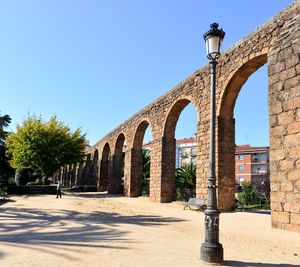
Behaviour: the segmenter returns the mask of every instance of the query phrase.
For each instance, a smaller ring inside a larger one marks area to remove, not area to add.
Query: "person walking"
[[[62,184],[59,180],[58,182],[57,187],[57,195],[56,197],[57,199],[59,195],[61,199],[61,194]]]

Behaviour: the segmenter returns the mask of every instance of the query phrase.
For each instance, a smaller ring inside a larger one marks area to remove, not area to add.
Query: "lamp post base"
[[[218,243],[217,244],[213,244],[205,243],[205,242],[201,245],[201,249],[200,256],[201,260],[207,263],[212,263],[219,264],[223,263],[223,249],[222,244]]]

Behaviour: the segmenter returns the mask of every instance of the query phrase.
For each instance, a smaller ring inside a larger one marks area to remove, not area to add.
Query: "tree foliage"
[[[17,126],[16,133],[9,134],[6,140],[7,154],[11,156],[10,164],[15,168],[29,167],[35,170],[39,170],[47,177],[51,176],[61,167],[68,164],[75,164],[82,161],[85,155],[84,151],[86,143],[85,134],[82,134],[80,128],[72,132],[63,122],[59,122],[55,116],[51,118],[48,122],[44,122],[40,117],[33,116],[29,116],[22,124]]]
[[[150,157],[151,151],[148,149],[142,149],[143,156],[142,160],[143,168],[143,178],[150,178]]]
[[[197,166],[192,163],[188,164],[185,164],[179,167],[175,170],[175,187],[176,199],[181,200],[187,200],[191,197],[194,197],[195,193],[196,183],[196,167]]]
[[[196,181],[196,166],[192,163],[188,164],[185,164],[176,169],[175,174],[175,185],[177,188],[186,189],[195,189]]]
[[[238,200],[244,205],[250,205],[257,204],[259,200],[258,192],[257,188],[250,183],[251,182],[244,181],[242,184],[242,192],[239,192],[238,195]]]

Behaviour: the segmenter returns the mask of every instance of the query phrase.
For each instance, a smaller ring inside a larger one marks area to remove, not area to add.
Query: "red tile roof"
[[[269,147],[267,146],[257,147],[253,147],[249,145],[237,145],[235,151],[236,149],[236,153],[244,153],[248,152],[251,153],[262,152],[267,151],[265,152],[269,151]]]
[[[196,139],[193,137],[188,138],[180,139],[176,140],[176,144],[191,143],[196,142]]]

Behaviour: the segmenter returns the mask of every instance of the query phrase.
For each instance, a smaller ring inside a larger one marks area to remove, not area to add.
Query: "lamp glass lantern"
[[[210,60],[216,60],[220,55],[220,49],[225,33],[222,29],[218,29],[218,23],[213,23],[210,25],[211,29],[210,30],[206,32],[203,36],[206,44],[207,56]]]

